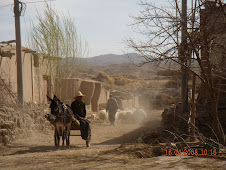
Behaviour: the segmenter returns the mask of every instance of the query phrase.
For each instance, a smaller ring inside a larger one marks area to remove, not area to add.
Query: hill
[[[103,55],[87,58],[81,58],[80,60],[82,64],[90,66],[105,66],[115,64],[133,63],[137,64],[143,61],[143,59],[139,54],[133,53],[129,53],[127,54],[122,55],[110,54]],[[65,61],[68,60],[68,63],[73,63],[73,58],[69,58],[65,59],[66,58],[62,59],[62,63],[63,65],[67,62]]]
[[[85,59],[85,63],[86,65],[95,66],[105,66],[115,64],[121,64],[128,63],[132,63],[132,61],[137,64],[138,63],[142,62],[142,58],[139,54],[133,53],[130,53],[122,55],[110,54],[102,55],[89,58],[87,58]]]
[[[147,63],[141,67],[137,66],[144,61],[144,59],[141,55],[134,53],[129,53],[127,54],[122,55],[110,54],[102,55],[89,58],[85,58],[79,59],[79,60],[81,64],[76,64],[77,65],[72,67],[76,69],[74,76],[78,75],[79,73],[83,73],[91,75],[96,75],[100,72],[104,72],[109,75],[117,74],[122,73],[129,74],[133,74],[137,76],[139,76],[145,79],[149,79],[153,78],[154,75],[155,77],[158,70],[171,68],[172,69],[177,69],[180,67],[174,63],[170,63],[170,62],[158,64],[158,66],[152,63]],[[69,66],[68,64],[69,67],[72,62],[73,64],[73,58],[69,58],[65,59],[66,58],[62,59],[62,65],[66,65],[66,60],[68,60]]]

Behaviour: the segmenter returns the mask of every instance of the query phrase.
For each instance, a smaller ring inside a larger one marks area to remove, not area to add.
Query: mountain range
[[[122,55],[110,54],[102,55],[89,58],[85,58],[85,60],[84,64],[92,66],[105,66],[115,64],[120,64],[131,63],[133,62],[137,64],[143,61],[141,56],[139,54],[133,53],[129,53],[127,54]]]
[[[105,66],[115,64],[136,63],[135,64],[141,63],[143,60],[143,59],[139,54],[133,53],[130,53],[122,55],[110,54],[103,55],[87,58],[81,58],[80,60],[83,65],[94,66]],[[73,58],[64,58],[62,61],[63,66],[66,62],[67,59],[68,61],[68,63],[73,63]]]
[[[76,61],[78,65],[74,68],[77,68],[76,73],[85,73],[91,75],[96,75],[100,72],[104,72],[110,75],[121,73],[133,74],[142,77],[146,79],[150,79],[154,76],[155,76],[157,71],[163,69],[171,68],[172,69],[178,69],[181,67],[177,64],[172,62],[163,62],[158,65],[156,65],[153,63],[148,63],[140,67],[136,66],[138,65],[144,61],[144,59],[141,55],[134,53],[130,53],[122,55],[110,54],[103,55],[87,58],[82,58],[74,60],[73,58],[63,58],[61,61],[61,65],[65,65],[67,60],[67,66],[72,65],[72,63]],[[79,61],[80,64],[78,64],[78,61]]]

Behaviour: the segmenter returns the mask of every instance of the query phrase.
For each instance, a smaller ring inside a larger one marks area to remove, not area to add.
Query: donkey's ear
[[[54,95],[53,99],[56,103],[59,99],[55,96],[57,95]]]
[[[52,100],[47,94],[46,96],[48,100],[48,101],[52,101]]]

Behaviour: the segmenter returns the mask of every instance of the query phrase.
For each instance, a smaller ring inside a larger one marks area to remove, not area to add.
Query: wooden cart
[[[73,131],[78,131],[79,130],[80,132],[80,126],[77,124],[73,122],[72,122],[70,130]],[[90,134],[86,140],[86,146],[89,147],[90,146],[91,138],[91,128],[90,130],[89,128]],[[80,135],[74,135],[70,133],[70,136],[82,136]],[[90,126],[88,127],[90,128]]]
[[[77,135],[79,134],[75,135],[71,134],[71,131],[80,131],[80,127],[78,123],[77,124],[74,122],[72,122],[70,130],[70,136],[81,136],[81,134]],[[88,147],[90,146],[91,138],[91,130],[89,126],[89,128],[90,134],[86,140],[86,146]],[[45,116],[45,117],[51,124],[55,126],[55,123],[53,119],[51,119],[49,114],[48,114],[46,115]],[[56,144],[56,128],[55,131],[54,136],[55,146]]]

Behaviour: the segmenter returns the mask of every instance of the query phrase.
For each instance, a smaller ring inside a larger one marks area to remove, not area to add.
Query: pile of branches
[[[11,90],[10,85],[7,85],[4,80],[4,78],[3,80],[0,74],[0,97],[1,95],[0,100],[0,105],[1,107],[5,105],[6,106],[16,107],[18,104],[17,95]]]

